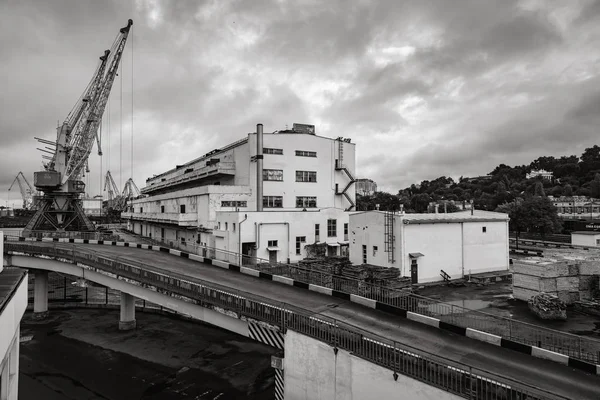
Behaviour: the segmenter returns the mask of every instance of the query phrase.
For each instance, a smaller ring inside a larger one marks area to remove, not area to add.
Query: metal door
[[[269,251],[269,262],[272,263],[277,263],[277,251],[273,250],[271,251]]]
[[[411,283],[414,284],[418,283],[418,267],[417,260],[411,260]]]

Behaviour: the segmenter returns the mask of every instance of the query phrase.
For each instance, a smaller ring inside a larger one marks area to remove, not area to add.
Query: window
[[[165,206],[163,206],[165,205],[161,206],[161,213],[164,213],[165,211]]]
[[[315,242],[321,241],[320,240],[320,226],[319,224],[315,224]]]
[[[234,233],[236,230],[236,223],[232,223],[232,229]]]
[[[263,207],[268,208],[282,208],[282,196],[264,196],[263,199]]]
[[[316,182],[317,180],[317,175],[316,171],[296,171],[296,181],[299,182]]]
[[[596,246],[600,246],[600,239],[596,239]]]
[[[269,240],[268,243],[268,247],[278,247],[278,240]]]
[[[486,226],[482,227],[482,232],[485,233],[486,233],[486,227],[484,227]]]
[[[270,154],[279,155],[283,155],[283,151],[282,149],[272,148],[263,148],[263,154]]]
[[[309,151],[297,150],[295,152],[296,156],[311,157],[317,157],[317,153],[313,151]]]
[[[222,201],[221,203],[221,207],[247,207],[247,201]]]
[[[296,255],[301,255],[301,249],[302,243],[305,243],[306,241],[306,237],[304,236],[300,237],[296,237]]]
[[[344,223],[344,241],[347,241],[348,239],[348,223]]]
[[[185,212],[186,214],[186,208],[184,204],[180,205],[180,213],[184,214]]]
[[[297,198],[296,196],[296,208],[316,208],[317,206],[316,201],[317,203],[317,197],[302,196],[298,196]]]
[[[367,247],[366,245],[362,245],[362,260],[363,264],[366,264],[367,262]]]
[[[225,222],[225,229],[227,232],[228,228],[228,222]]]
[[[143,207],[140,207],[140,213],[143,213]]]
[[[378,246],[373,246],[373,257],[375,257],[377,253],[378,249]]]
[[[218,222],[218,230],[221,230],[221,222]]]
[[[263,180],[266,181],[283,181],[283,170],[268,169],[264,169],[263,172]]]
[[[337,220],[333,219],[328,219],[327,222],[327,233],[328,237],[336,237],[337,235]]]

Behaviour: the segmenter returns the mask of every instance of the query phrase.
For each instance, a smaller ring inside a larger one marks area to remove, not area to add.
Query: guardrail
[[[600,249],[600,248],[593,246],[575,245],[570,243],[558,242],[546,241],[530,239],[526,239],[518,238],[518,244],[537,246],[550,247],[561,248],[580,249],[585,250],[596,249]],[[516,238],[509,238],[509,242],[517,243]]]
[[[350,352],[363,359],[390,369],[396,374],[402,374],[467,399],[503,400],[508,399],[557,400],[565,398],[493,373],[450,360],[377,335],[347,323],[287,304],[219,285],[169,272],[169,275],[149,270],[147,265],[118,258],[110,258],[93,251],[78,252],[75,247],[43,246],[9,242],[5,244],[5,251],[55,258],[83,264],[146,286],[153,286],[158,291],[163,291],[188,298],[202,305],[208,304],[238,313],[238,315],[263,321],[278,327],[284,333],[290,329]]]

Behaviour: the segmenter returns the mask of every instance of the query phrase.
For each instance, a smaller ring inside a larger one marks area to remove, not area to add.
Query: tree
[[[534,190],[534,196],[539,196],[546,197],[542,182],[538,181],[535,183]]]
[[[586,148],[581,157],[581,166],[583,171],[585,172],[597,169],[600,169],[600,146],[596,145],[590,148]]]
[[[557,214],[557,209],[547,197],[534,196],[529,197],[524,200],[518,199],[510,203],[503,204],[496,209],[497,212],[503,212],[509,214],[510,220],[510,229],[518,233],[525,231],[530,231],[539,233],[544,238],[546,234],[556,232],[561,230],[561,224]]]
[[[567,184],[567,186],[566,184],[563,191],[563,195],[566,196],[570,197],[573,196],[573,190],[571,185]]]
[[[590,183],[590,191],[591,197],[596,198],[600,198],[600,174],[596,173],[594,180]]]
[[[423,213],[427,211],[431,198],[428,194],[424,193],[421,193],[416,195],[411,198],[411,206],[413,210],[417,213]]]
[[[563,195],[563,187],[556,185],[551,190],[551,195],[555,197],[559,197]]]

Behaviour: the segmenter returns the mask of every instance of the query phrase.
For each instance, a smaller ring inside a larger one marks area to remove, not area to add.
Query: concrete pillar
[[[119,330],[125,331],[127,330],[131,330],[136,328],[135,312],[135,297],[127,293],[121,292],[120,301],[121,305],[120,308],[120,313]]]
[[[33,319],[43,319],[47,317],[48,313],[48,272],[41,270],[36,270],[34,274],[35,278],[34,283],[34,310]]]

